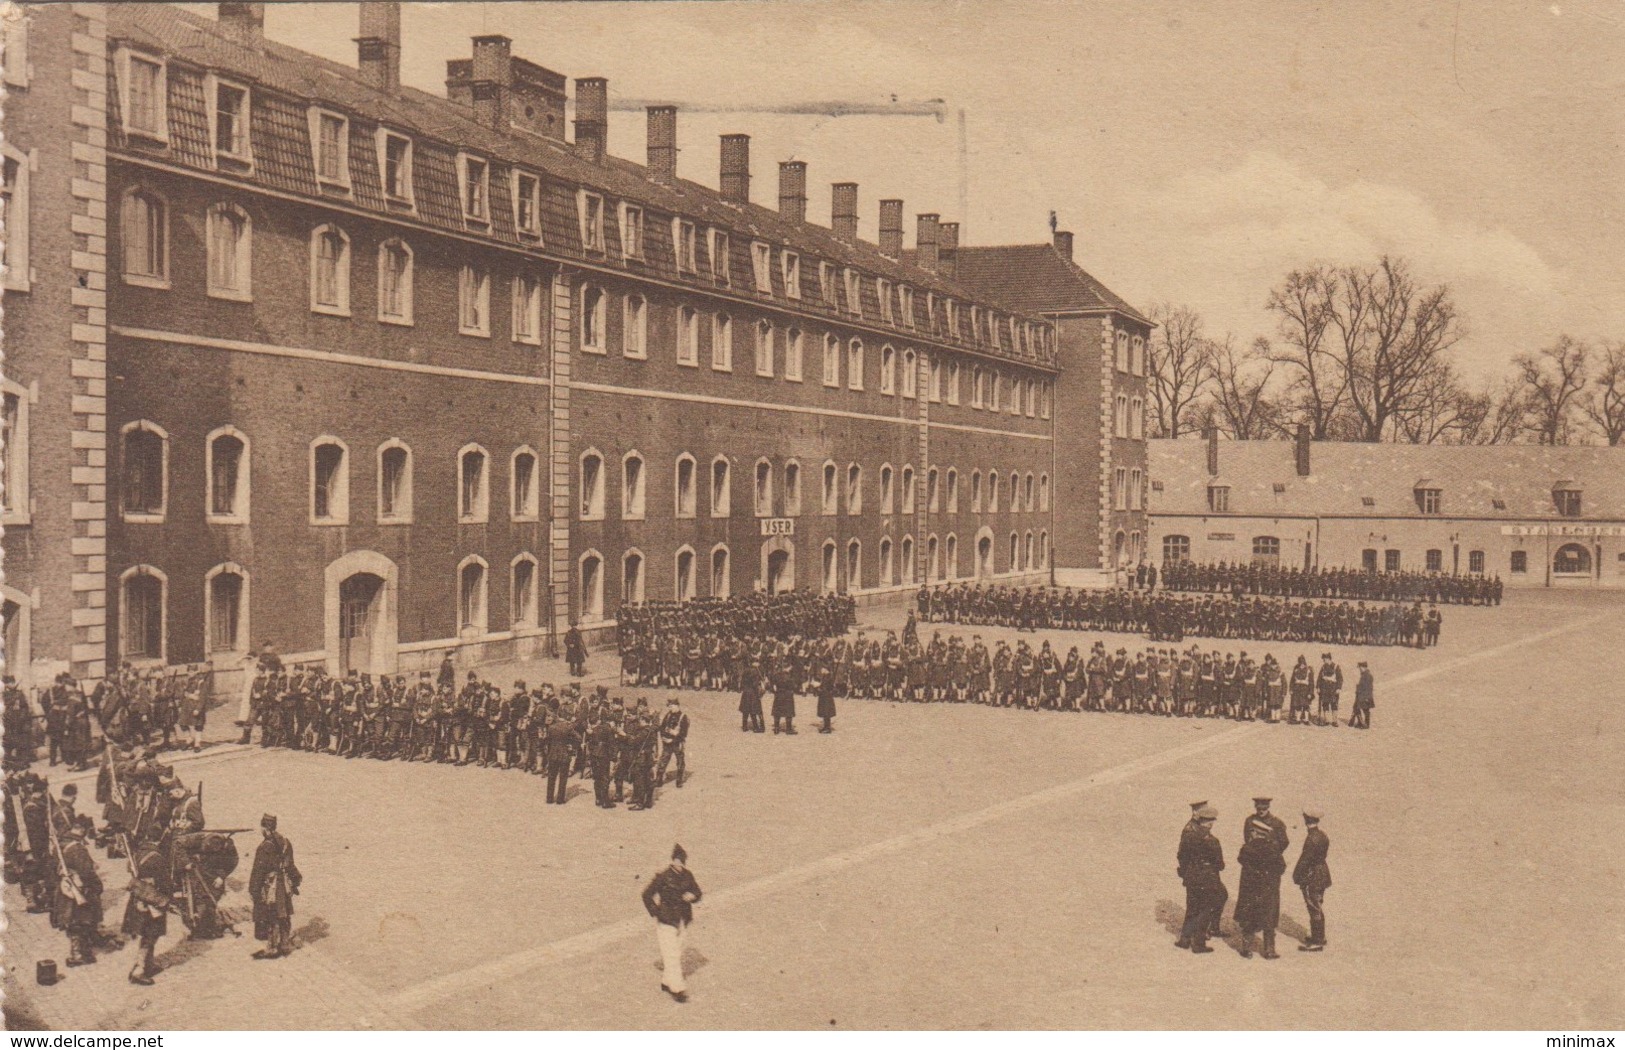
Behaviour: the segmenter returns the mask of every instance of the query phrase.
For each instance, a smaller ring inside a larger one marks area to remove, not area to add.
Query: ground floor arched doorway
[[[761,588],[770,594],[784,593],[795,589],[795,550],[793,541],[785,537],[771,537],[762,545],[758,580]]]
[[[369,551],[354,551],[336,560],[325,569],[326,599],[325,635],[327,660],[330,671],[342,675],[353,671],[376,675],[395,673],[398,660],[398,574],[395,564],[383,555]]]

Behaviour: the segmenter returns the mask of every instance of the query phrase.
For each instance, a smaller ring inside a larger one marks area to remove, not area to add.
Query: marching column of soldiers
[[[1176,560],[1163,563],[1161,575],[1163,588],[1172,591],[1399,602],[1426,602],[1431,604],[1500,605],[1504,586],[1499,576],[1447,574],[1440,572],[1384,571],[1334,567],[1305,569],[1260,563],[1217,563]],[[1156,579],[1154,566],[1137,576],[1142,581]]]
[[[27,770],[13,770],[4,777],[5,879],[20,884],[29,913],[50,913],[52,926],[64,930],[69,942],[68,967],[96,964],[98,952],[122,947],[124,942],[102,927],[104,886],[90,847],[102,848],[109,859],[123,859],[130,878],[129,895],[119,931],[137,943],[136,958],[128,977],[133,984],[150,985],[160,968],[155,959],[156,944],[168,931],[168,916],[175,913],[192,939],[215,939],[236,931],[220,910],[228,876],[237,868],[239,854],[232,836],[251,829],[210,829],[205,823],[201,784],[194,790],[178,780],[172,767],[158,761],[156,748],[127,750],[109,742],[101,754],[95,800],[102,805],[103,824],[99,831],[91,814],[77,812],[77,785],[69,783],[54,797],[45,778]],[[264,842],[280,846],[272,856],[262,842],[249,888],[254,905],[257,938],[272,942],[257,958],[279,957],[291,951],[289,887],[295,893],[300,878],[285,839],[274,835],[274,817]]]
[[[252,685],[249,743],[256,728],[260,745],[359,758],[511,769],[547,777],[547,803],[566,804],[570,777],[593,778],[596,805],[607,809],[627,800],[626,787],[632,785],[631,809],[649,809],[671,761],[676,759],[678,788],[686,772],[683,753],[688,723],[674,697],[665,713],[656,716],[643,698],[630,705],[601,685],[589,696],[574,682],[557,691],[550,683],[532,689],[521,679],[508,691],[470,671],[460,689],[424,670],[416,679],[351,672],[342,678],[311,667],[278,670],[261,668]]]
[[[1023,588],[962,583],[921,589],[916,593],[915,613],[923,621],[1012,627],[1029,631],[1041,629],[1092,630],[1145,634],[1155,641],[1182,642],[1187,636],[1332,644],[1424,647],[1438,645],[1443,620],[1438,609],[1392,602],[1381,605],[1323,599],[1298,601],[1280,598],[1219,595],[1189,596],[1118,589],[1096,591],[1048,588]]]

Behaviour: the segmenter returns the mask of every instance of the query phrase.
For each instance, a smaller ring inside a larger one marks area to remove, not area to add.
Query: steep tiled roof
[[[999,246],[960,246],[957,250],[957,281],[1013,310],[1035,313],[1065,311],[1115,311],[1142,321],[1148,320],[1142,314],[1049,244]]]
[[[644,260],[628,263],[628,271],[706,286],[710,278],[676,271],[670,219],[678,217],[731,232],[733,288],[750,288],[750,241],[755,239],[802,253],[803,309],[843,318],[845,303],[824,305],[817,293],[817,263],[822,260],[916,288],[916,326],[898,336],[948,344],[1050,368],[1052,361],[933,332],[925,313],[927,291],[966,302],[987,301],[969,282],[956,282],[883,255],[874,244],[843,241],[827,228],[787,221],[772,209],[725,200],[716,190],[684,179],[665,183],[650,178],[644,166],[611,156],[593,164],[565,144],[523,130],[504,135],[475,121],[471,109],[404,85],[395,95],[376,90],[356,70],[263,38],[249,45],[229,36],[216,22],[163,4],[110,4],[109,40],[169,56],[169,143],[167,147],[123,137],[114,111],[110,134],[113,148],[312,198],[335,196],[315,179],[306,106],[315,103],[350,115],[351,188],[345,203],[387,214],[372,138],[379,125],[412,136],[415,221],[464,234],[455,157],[460,150],[491,158],[491,229],[474,231],[499,242],[517,244],[508,185],[512,165],[543,176],[542,232],[548,253],[599,259],[583,251],[576,213],[575,190],[583,188],[646,207]],[[255,89],[251,125],[253,172],[217,171],[210,155],[203,82],[205,70],[251,82]],[[863,281],[863,316],[872,325],[881,315],[873,280]],[[620,259],[619,228],[606,218],[607,258]],[[774,294],[783,299],[782,272],[774,257]],[[702,243],[699,271],[710,270]],[[1005,303],[988,303],[1004,311],[1023,312]],[[110,103],[116,107],[118,91],[109,90]]]
[[[1242,515],[1363,516],[1401,517],[1421,516],[1414,496],[1419,480],[1441,490],[1441,516],[1518,519],[1555,517],[1553,489],[1560,480],[1581,488],[1583,519],[1625,521],[1625,447],[1558,447],[1533,445],[1459,446],[1377,443],[1313,442],[1310,449],[1310,475],[1297,476],[1293,441],[1220,441],[1218,448],[1218,480],[1230,487],[1229,512]],[[1151,513],[1207,515],[1207,449],[1202,439],[1149,440],[1149,476],[1162,487],[1150,494]]]

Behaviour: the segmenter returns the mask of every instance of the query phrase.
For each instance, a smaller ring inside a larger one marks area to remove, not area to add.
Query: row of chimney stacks
[[[1312,472],[1311,450],[1312,444],[1310,429],[1307,424],[1299,423],[1294,434],[1294,462],[1297,477],[1309,477]],[[1206,442],[1207,460],[1207,472],[1210,479],[1218,478],[1219,474],[1220,442],[1218,426],[1210,424],[1206,428],[1203,436]]]

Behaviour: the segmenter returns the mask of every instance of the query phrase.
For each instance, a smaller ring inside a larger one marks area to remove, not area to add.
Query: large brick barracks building
[[[471,56],[447,62],[446,98],[400,84],[400,7],[362,3],[357,68],[334,64],[265,39],[262,4],[220,4],[218,22],[157,4],[33,6],[6,29],[5,635],[9,672],[34,685],[59,669],[96,679],[119,661],[240,667],[245,652],[270,639],[289,658],[383,674],[433,664],[452,647],[474,660],[532,653],[571,622],[608,629],[623,602],[803,588],[885,599],[933,579],[1079,582],[1137,554],[1144,527],[1144,319],[1071,263],[1071,240],[999,250],[959,246],[957,225],[919,214],[907,253],[902,201],[879,202],[878,244],[859,240],[857,185],[834,183],[832,229],[806,222],[807,166],[781,163],[777,209],[751,204],[749,137],[722,136],[718,190],[676,177],[677,110],[650,107],[645,164],[606,154],[607,82],[575,80],[573,136],[566,133],[566,78],[514,55],[505,36],[475,37]],[[1020,295],[1033,266],[1045,271],[1044,296]]]

